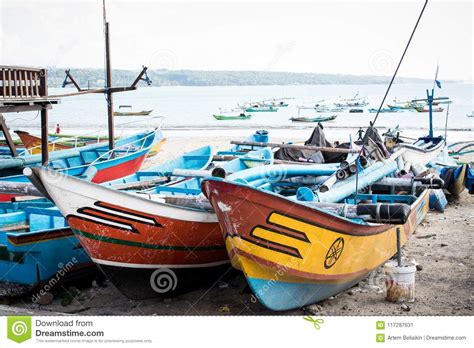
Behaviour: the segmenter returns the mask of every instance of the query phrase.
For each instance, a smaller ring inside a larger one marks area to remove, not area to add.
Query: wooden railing
[[[15,99],[36,98],[47,97],[47,69],[38,69],[25,67],[5,66],[0,66],[0,99]]]

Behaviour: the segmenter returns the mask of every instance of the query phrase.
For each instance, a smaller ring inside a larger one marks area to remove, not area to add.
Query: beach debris
[[[411,307],[406,304],[402,304],[401,307],[401,309],[407,312],[409,312],[411,309]]]
[[[220,306],[219,311],[221,313],[230,313],[231,311],[230,307],[226,305],[225,305],[221,307]]]
[[[425,235],[418,236],[415,238],[421,239],[425,239],[429,238],[434,237],[437,235],[435,234],[429,234]]]

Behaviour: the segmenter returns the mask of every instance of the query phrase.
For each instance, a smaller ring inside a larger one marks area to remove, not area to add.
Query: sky
[[[188,1],[107,0],[107,18],[110,24],[113,69],[139,69],[143,64],[152,69],[237,70],[279,71],[367,75],[392,75],[423,5],[423,0],[401,1],[261,1]],[[0,0],[0,65],[50,66],[80,68],[102,68],[104,60],[102,0]],[[440,66],[439,79],[473,81],[473,1],[430,1],[428,5],[399,72],[399,76],[433,78],[438,62]]]

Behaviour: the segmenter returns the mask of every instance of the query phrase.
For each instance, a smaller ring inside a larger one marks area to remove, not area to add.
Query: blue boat
[[[75,237],[57,208],[50,202],[42,199],[25,202],[0,202],[0,297],[9,297],[20,296],[33,291],[46,284],[48,290],[58,283],[66,281],[71,279],[79,274],[94,273],[98,271]]]
[[[134,173],[139,169],[149,152],[163,137],[161,131],[156,130],[141,133],[116,141],[114,150],[109,151],[108,144],[101,143],[89,145],[78,148],[54,151],[50,155],[50,161],[48,167],[66,174],[90,180],[96,183],[100,183],[109,181],[123,177]],[[29,181],[25,175],[19,173],[26,167],[32,167],[41,165],[41,155],[30,155],[16,157],[0,158],[0,181],[11,183],[28,183]],[[0,201],[9,201],[14,195],[0,192]],[[16,173],[16,175],[7,175],[12,173]]]
[[[177,158],[147,169],[138,171],[135,173],[125,177],[104,183],[101,185],[112,187],[116,189],[127,190],[135,190],[140,187],[144,189],[149,186],[155,186],[164,181],[169,181],[171,176],[173,176],[173,171],[177,169],[187,170],[191,171],[196,170],[203,170],[207,168],[211,162],[213,157],[213,148],[208,145],[189,152],[182,155]]]

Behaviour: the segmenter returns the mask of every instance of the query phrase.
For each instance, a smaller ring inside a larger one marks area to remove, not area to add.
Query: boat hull
[[[78,242],[70,228],[66,227],[51,230],[32,232],[12,233],[2,232],[0,239],[2,250],[0,257],[0,297],[12,297],[21,296],[32,292],[36,289],[54,279],[50,287],[78,279],[85,276],[91,276],[97,274],[98,270]]]
[[[127,296],[134,299],[167,296],[201,287],[208,284],[209,276],[215,281],[230,267],[221,231],[214,212],[185,208],[146,199],[130,194],[82,181],[73,177],[63,176],[61,180],[54,181],[54,173],[40,169],[39,175],[48,192],[63,214],[80,242],[91,258],[104,272],[118,289]],[[168,270],[174,280],[172,287],[164,292],[156,291],[153,287],[150,277],[156,270]],[[129,281],[129,276],[135,272],[140,281]],[[196,279],[187,278],[189,274],[196,275]],[[197,282],[201,277],[203,282]]]
[[[429,208],[429,191],[424,192],[413,205],[408,221],[403,225],[361,224],[317,210],[271,193],[264,192],[247,186],[224,181],[206,180],[203,184],[203,190],[208,197],[215,210],[224,233],[228,253],[233,265],[243,271],[253,292],[262,304],[273,310],[288,310],[326,299],[354,285],[396,253],[396,234],[397,226],[401,231],[401,244],[404,245],[416,227],[423,219]],[[292,300],[283,293],[289,290]]]

